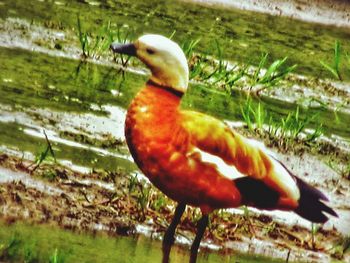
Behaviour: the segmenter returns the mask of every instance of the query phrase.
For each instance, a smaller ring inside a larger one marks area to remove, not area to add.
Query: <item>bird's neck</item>
[[[171,88],[157,84],[150,80],[147,84],[136,96],[132,104],[137,106],[142,113],[146,113],[143,115],[152,114],[156,118],[157,116],[161,117],[168,116],[178,110],[183,93],[177,91]]]
[[[164,91],[164,90],[169,92],[176,96],[177,97],[181,99],[184,93],[175,89],[172,88],[158,83],[152,80],[152,77],[147,83],[148,90],[146,91],[149,91],[153,89],[154,91],[154,88],[158,88]],[[165,94],[160,94],[158,95],[162,96]],[[156,89],[155,91],[157,91]]]

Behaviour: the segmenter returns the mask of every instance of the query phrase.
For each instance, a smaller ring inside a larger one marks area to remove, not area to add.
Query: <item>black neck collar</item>
[[[154,86],[158,88],[160,88],[169,92],[180,98],[184,95],[184,93],[180,91],[174,89],[167,86],[162,85],[157,83],[150,79],[149,79],[147,83],[149,85]]]

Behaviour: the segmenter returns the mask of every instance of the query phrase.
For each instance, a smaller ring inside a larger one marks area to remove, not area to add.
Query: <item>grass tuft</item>
[[[205,54],[194,54],[193,51],[194,46],[198,44],[199,40],[191,41],[184,42],[183,47],[185,53],[189,55],[190,79],[196,80],[213,85],[217,85],[224,88],[229,93],[235,89],[237,85],[243,87],[249,85],[251,89],[254,87],[258,87],[257,93],[276,85],[288,75],[296,69],[297,65],[286,66],[287,58],[275,60],[271,65],[267,66],[268,53],[263,54],[257,68],[250,72],[248,65],[232,65],[227,61],[225,61],[223,55],[224,53],[218,41],[215,41],[216,53],[215,58],[209,56]],[[238,83],[241,79],[242,83]]]
[[[77,24],[78,36],[82,52],[82,54],[83,58],[87,58],[89,55],[89,50],[88,45],[89,47],[89,42],[87,33],[83,32],[81,24],[81,21],[79,16],[77,16]]]
[[[299,107],[293,112],[288,113],[287,117],[280,118],[276,120],[269,116],[261,103],[254,103],[251,97],[249,95],[245,102],[241,107],[241,111],[242,117],[246,124],[249,131],[256,132],[260,134],[267,134],[272,141],[278,142],[278,145],[286,149],[296,141],[300,141],[306,143],[311,143],[316,141],[323,133],[322,124],[317,125],[315,129],[311,132],[306,132],[306,129],[309,124],[317,118],[317,114],[311,117],[301,118]]]
[[[337,79],[341,81],[343,79],[340,72],[341,53],[341,46],[339,41],[337,40],[336,39],[334,47],[333,64],[328,64],[325,62],[321,60],[320,62],[322,66],[326,69]]]
[[[192,57],[194,54],[194,48],[199,44],[200,40],[200,38],[193,40],[187,40],[182,43],[181,47],[185,54],[188,59],[192,58]]]
[[[82,25],[81,21],[79,16],[77,16],[77,25],[78,37],[82,53],[81,57],[84,60],[88,58],[100,59],[100,57],[108,51],[111,44],[116,41],[120,43],[125,43],[131,39],[133,34],[126,26],[126,28],[118,26],[113,29],[110,21],[105,25],[101,26],[96,33],[89,33],[84,31]],[[124,67],[129,60],[130,56],[119,54],[113,54],[115,60],[120,59]]]
[[[261,104],[262,103],[258,103],[257,108],[255,104],[254,106],[251,97],[249,96],[245,102],[243,106],[241,106],[241,110],[242,116],[244,120],[247,124],[249,131],[253,131],[257,129],[261,131],[263,128],[264,123],[266,123],[266,112]]]
[[[265,71],[264,69],[267,63],[268,53],[263,54],[258,66],[252,75],[249,76],[250,82],[252,86],[263,85],[257,92],[258,93],[265,89],[276,85],[280,81],[286,77],[286,76],[297,68],[297,65],[295,64],[289,67],[285,66],[288,57],[284,57],[283,59],[276,59]]]
[[[51,142],[49,140],[45,131],[44,129],[44,132],[46,143],[47,144],[45,150],[42,151],[38,153],[35,157],[35,165],[31,172],[32,173],[45,161],[50,163],[52,161],[56,163],[56,159]],[[28,168],[30,168],[29,166]]]

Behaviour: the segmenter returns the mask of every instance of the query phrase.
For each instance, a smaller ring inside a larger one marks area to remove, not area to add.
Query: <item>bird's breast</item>
[[[180,99],[172,94],[168,94],[168,92],[150,87],[147,87],[136,96],[129,107],[126,118],[125,127],[125,134],[128,145],[132,155],[141,170],[151,179],[156,176],[165,164],[170,158],[172,153],[176,150],[177,146],[180,142],[176,132],[179,128],[178,123],[178,108]]]

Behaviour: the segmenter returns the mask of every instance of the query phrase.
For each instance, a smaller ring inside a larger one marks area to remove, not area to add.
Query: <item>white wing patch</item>
[[[300,197],[300,192],[298,187],[295,181],[286,169],[277,161],[273,159],[272,158],[274,169],[274,174],[278,175],[273,177],[275,178],[273,178],[284,191],[287,195],[297,201]]]
[[[212,164],[216,166],[216,171],[217,169],[218,173],[227,178],[231,180],[237,179],[240,178],[245,177],[247,176],[243,174],[238,171],[234,165],[230,165],[225,162],[224,160],[217,156],[206,152],[198,148],[194,148],[192,152],[187,155],[189,156],[193,154],[198,154],[200,157],[202,162]]]

